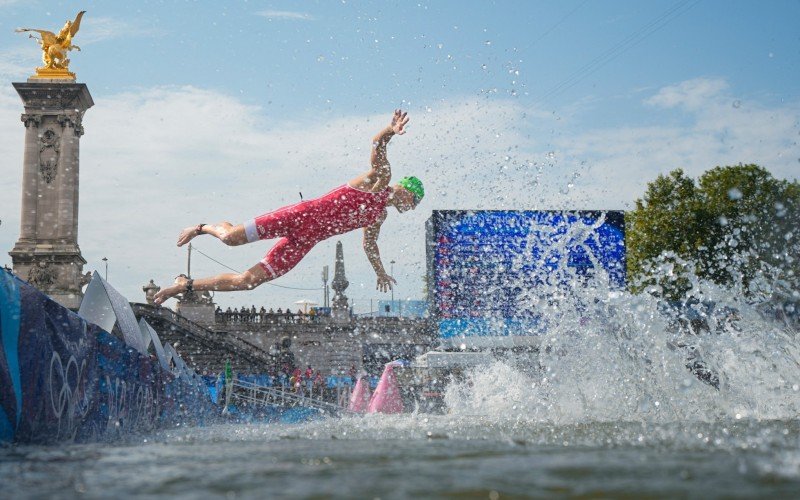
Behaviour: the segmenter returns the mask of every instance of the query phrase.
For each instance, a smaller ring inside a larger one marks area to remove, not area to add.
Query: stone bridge
[[[348,374],[354,365],[357,369],[365,368],[372,373],[379,372],[385,362],[399,358],[410,358],[427,351],[433,339],[431,326],[427,320],[395,317],[351,318],[336,320],[329,317],[302,315],[269,315],[255,319],[231,321],[228,316],[218,316],[212,321],[203,322],[193,321],[167,308],[138,303],[132,303],[134,314],[138,317],[144,317],[158,333],[162,341],[171,343],[187,363],[199,373],[220,373],[226,360],[230,358],[234,370],[241,373],[267,373],[285,359],[286,345],[298,367],[310,366],[324,374]]]
[[[358,369],[365,368],[372,372],[379,371],[384,363],[397,358],[408,358],[427,351],[432,341],[432,329],[428,321],[423,319],[394,317],[350,318],[344,321],[336,321],[329,317],[301,315],[290,318],[276,316],[271,318],[267,316],[265,321],[249,321],[243,322],[215,321],[210,327],[219,334],[237,338],[254,345],[268,352],[274,352],[287,338],[291,343],[291,348],[298,366],[304,367],[309,365],[325,374],[347,374],[354,365]]]

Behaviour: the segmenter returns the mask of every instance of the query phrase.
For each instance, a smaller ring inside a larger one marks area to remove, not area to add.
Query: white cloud
[[[315,18],[308,13],[292,11],[268,10],[264,10],[255,13],[256,15],[264,17],[269,19],[298,20],[312,20]]]
[[[31,40],[26,44],[22,44],[0,50],[0,80],[5,81],[24,81],[30,75],[34,73],[36,67],[42,65],[41,56],[42,52],[38,45],[35,41]]]
[[[88,16],[83,19],[78,33],[75,38],[75,42],[80,46],[85,45],[89,45],[103,41],[114,39],[137,37],[148,37],[163,36],[165,32],[151,26],[110,17],[94,17]]]
[[[728,89],[728,85],[726,81],[722,79],[697,78],[662,88],[658,93],[645,101],[648,104],[668,108],[673,108],[678,106],[682,106],[692,110],[699,109],[705,107],[710,99],[715,99],[722,93]]]
[[[161,284],[185,269],[186,251],[173,245],[179,230],[190,225],[228,220],[236,223],[289,203],[316,196],[360,173],[368,166],[370,137],[387,122],[387,114],[322,116],[315,120],[282,121],[229,95],[195,87],[160,87],[95,98],[96,106],[87,112],[81,148],[81,215],[79,242],[90,268],[101,268],[101,257],[108,257],[110,281],[132,300],[143,299],[141,288],[151,277]],[[433,208],[621,208],[643,193],[646,183],[662,173],[681,166],[692,176],[721,163],[758,162],[779,177],[796,177],[799,106],[795,104],[772,108],[751,101],[732,108],[725,85],[717,84],[672,86],[699,91],[663,89],[647,102],[674,103],[689,126],[677,125],[580,128],[579,120],[558,121],[548,113],[522,107],[514,100],[456,99],[425,110],[412,110],[409,134],[393,139],[389,152],[395,176],[415,174],[425,181],[427,196],[419,210],[400,216],[392,210],[379,239],[385,263],[394,260],[399,286],[395,297],[420,297],[424,270],[424,223]],[[21,105],[13,90],[0,89],[0,145],[4,166],[0,186],[6,195],[0,201],[0,247],[11,249],[18,234],[23,127],[19,121]],[[359,310],[369,309],[368,298],[387,298],[374,291],[374,275],[363,253],[358,232],[343,236],[350,287],[345,294],[356,299]],[[264,286],[252,292],[217,295],[222,307],[256,304],[283,308],[299,298],[321,299],[321,292],[290,291]],[[200,249],[239,271],[256,263],[269,248],[269,242],[229,248],[207,236],[194,241]],[[297,268],[275,283],[318,287],[322,265],[332,265],[336,238],[319,244]],[[203,276],[227,270],[197,254],[192,261],[192,274]],[[683,99],[663,97],[682,94]],[[705,95],[705,101],[690,96]]]

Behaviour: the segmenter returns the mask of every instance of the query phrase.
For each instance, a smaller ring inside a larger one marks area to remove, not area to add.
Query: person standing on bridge
[[[397,281],[387,273],[381,261],[377,240],[389,206],[393,206],[401,213],[415,209],[425,194],[422,182],[416,177],[405,177],[391,187],[391,169],[387,157],[387,144],[394,135],[403,135],[409,119],[406,112],[395,110],[390,123],[374,137],[371,155],[371,169],[321,197],[281,208],[237,225],[226,222],[215,224],[200,224],[186,228],[180,233],[177,243],[179,247],[189,243],[194,237],[204,234],[212,235],[228,245],[236,246],[264,239],[280,238],[259,263],[242,273],[226,273],[194,280],[180,274],[173,285],[161,289],[154,297],[155,304],[159,305],[177,294],[194,291],[226,291],[249,290],[281,276],[294,268],[317,243],[336,235],[363,228],[364,232],[363,246],[367,256],[377,275],[377,289],[383,292],[390,290]]]

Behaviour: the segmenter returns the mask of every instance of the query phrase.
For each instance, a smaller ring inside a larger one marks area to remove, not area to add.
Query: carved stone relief
[[[49,287],[55,283],[57,277],[55,269],[50,263],[43,261],[39,261],[29,270],[28,277],[28,282],[41,290]]]
[[[25,127],[29,127],[33,125],[34,127],[38,128],[40,125],[43,118],[41,114],[22,114],[21,119],[25,126]]]
[[[78,136],[82,136],[84,131],[82,124],[82,113],[76,112],[77,113],[61,114],[56,116],[57,120],[62,127],[62,128],[66,129],[68,125],[73,129],[74,133]]]
[[[48,128],[42,134],[40,138],[39,159],[39,166],[42,177],[48,185],[54,179],[57,172],[60,152],[59,144],[60,138],[54,130]]]

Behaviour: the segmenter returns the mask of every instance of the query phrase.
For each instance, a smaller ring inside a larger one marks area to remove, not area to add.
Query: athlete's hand
[[[377,276],[377,284],[376,289],[382,292],[386,292],[392,289],[394,283],[396,285],[396,280],[392,277],[385,273],[379,273]]]
[[[406,132],[404,128],[407,123],[409,122],[409,118],[407,116],[407,112],[398,109],[394,111],[390,126],[393,132],[398,135],[402,135]]]

